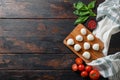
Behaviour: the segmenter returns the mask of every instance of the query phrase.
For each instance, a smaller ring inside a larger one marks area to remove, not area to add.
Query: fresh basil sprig
[[[75,9],[75,11],[73,13],[78,16],[78,17],[75,22],[75,24],[83,23],[91,16],[96,16],[96,14],[91,10],[94,9],[96,1],[97,0],[95,0],[91,2],[87,5],[82,2],[79,1],[79,2],[73,4],[73,6]]]

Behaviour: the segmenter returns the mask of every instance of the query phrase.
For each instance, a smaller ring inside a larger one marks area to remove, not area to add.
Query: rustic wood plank
[[[0,52],[3,53],[33,53],[37,52],[42,53],[54,53],[58,52],[63,53],[67,53],[71,52],[63,45],[63,39],[71,32],[74,27],[73,23],[74,19],[49,19],[39,20],[31,19],[33,20],[24,19],[20,20],[22,19],[0,19]]]
[[[74,16],[73,13],[73,3],[79,1],[77,0],[0,0],[0,18],[76,18],[75,14]],[[79,0],[85,3],[88,3],[92,0]],[[100,3],[104,1],[105,0],[97,0],[97,2],[96,6]],[[96,9],[95,10],[96,12]]]
[[[68,32],[69,32],[74,28],[73,21],[74,23],[74,19],[36,19],[38,20],[34,19],[0,19],[0,36],[8,36],[12,37],[23,36],[25,37],[30,36],[36,36],[37,34],[37,36],[41,35],[39,36],[46,35],[54,35],[58,34],[61,35],[68,34]]]
[[[35,70],[50,70],[48,69],[53,70],[60,70],[64,69],[65,70],[69,70],[67,69],[71,70],[71,66],[74,62],[74,60],[76,57],[76,55],[74,54],[0,54],[0,70],[12,69],[13,70],[32,70],[30,69]]]
[[[84,78],[80,77],[78,73],[73,72],[70,70],[3,70],[1,71],[0,69],[0,75],[1,73],[0,78],[2,80],[91,80],[88,78]],[[109,80],[107,79],[100,77],[100,80]]]
[[[63,0],[0,0],[1,5],[0,8],[0,17],[5,18],[71,18],[75,17],[72,13],[73,9],[72,6],[72,2],[73,4],[74,0],[69,1]]]

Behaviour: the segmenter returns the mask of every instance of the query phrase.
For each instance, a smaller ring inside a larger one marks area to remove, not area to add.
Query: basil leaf
[[[95,0],[91,2],[87,5],[81,2],[74,3],[73,5],[75,9],[76,9],[73,13],[78,16],[78,18],[75,22],[74,24],[84,23],[90,16],[96,16],[96,15],[92,10],[95,6],[96,0]]]
[[[75,10],[73,13],[76,15],[79,15],[79,10]]]
[[[89,10],[87,6],[86,5],[82,5],[84,6],[79,10],[84,11],[85,11]]]
[[[79,9],[78,10],[82,8],[85,4],[81,3],[83,2],[77,2],[79,3],[74,3],[73,5],[75,9]]]
[[[92,10],[88,11],[90,12],[90,16],[96,16],[96,15]]]
[[[88,11],[83,12],[83,11],[78,14],[81,16],[85,16],[91,13]]]
[[[76,20],[74,24],[84,23],[89,17],[90,16],[83,16],[85,17],[80,17]]]
[[[78,16],[85,16],[90,14],[90,12],[88,11],[83,11],[75,10],[73,13]]]
[[[93,9],[95,6],[96,0],[93,1],[88,4],[88,8],[91,9]]]

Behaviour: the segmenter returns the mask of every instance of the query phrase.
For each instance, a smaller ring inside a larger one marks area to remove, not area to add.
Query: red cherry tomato
[[[85,66],[82,64],[81,63],[78,67],[78,70],[82,71],[85,70]]]
[[[92,70],[91,70],[89,74],[89,77],[94,80],[95,80],[99,79],[100,75],[101,74],[97,71],[99,70],[94,70],[96,69]]]
[[[92,70],[92,66],[87,65],[85,68],[86,71],[89,72]]]
[[[90,20],[88,23],[88,27],[90,30],[94,30],[96,28],[97,24],[95,20]]]
[[[76,58],[75,61],[77,65],[79,65],[83,63],[83,60],[80,58]]]
[[[86,71],[82,71],[81,74],[82,77],[87,77],[88,76],[88,72]]]
[[[78,68],[77,64],[73,64],[72,66],[72,70],[75,71],[79,70],[78,69]]]

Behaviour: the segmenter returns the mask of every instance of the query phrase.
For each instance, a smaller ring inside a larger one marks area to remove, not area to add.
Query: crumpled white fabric
[[[120,25],[120,24],[115,23],[114,21],[110,19],[106,16],[105,18],[98,22],[98,24],[97,29],[93,31],[93,34],[101,40],[104,44],[103,54],[106,56],[108,52],[109,45],[110,41],[112,35],[120,31],[119,27]]]
[[[110,79],[108,80],[119,80],[120,78],[120,52],[117,52],[112,55],[106,55],[108,54],[108,50],[110,42],[111,36],[116,33],[120,32],[120,0],[107,0],[105,1],[98,6],[97,11],[97,20],[101,20],[98,23],[96,30],[93,31],[93,34],[101,40],[104,44],[103,55],[104,53],[105,57],[100,58],[91,62],[92,63],[88,63],[88,65],[90,65],[99,70],[100,73],[103,77],[108,78]],[[119,43],[118,44],[119,46]]]

